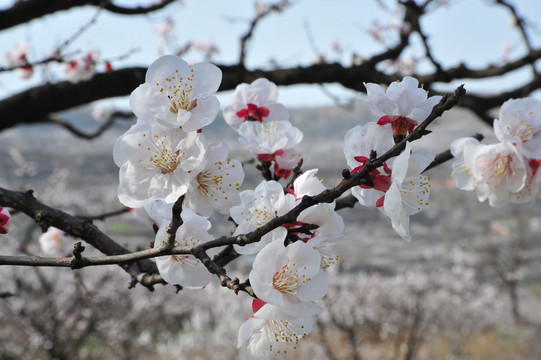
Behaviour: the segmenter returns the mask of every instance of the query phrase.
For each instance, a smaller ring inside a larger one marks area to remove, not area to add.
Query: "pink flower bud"
[[[9,212],[6,208],[0,208],[0,234],[4,234],[8,233],[11,221],[11,216]]]

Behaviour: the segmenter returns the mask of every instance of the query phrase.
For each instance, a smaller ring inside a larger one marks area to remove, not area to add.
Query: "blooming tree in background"
[[[76,96],[60,96],[97,85],[110,96],[129,95],[129,115],[112,110],[95,114],[103,121],[96,137],[113,124],[114,118],[135,116],[136,122],[114,142],[112,157],[119,169],[118,200],[130,212],[153,227],[154,237],[147,248],[129,249],[92,223],[95,218],[71,215],[37,200],[30,191],[21,192],[0,188],[0,237],[10,233],[21,217],[11,218],[14,212],[26,213],[44,231],[38,240],[43,258],[32,254],[0,255],[0,265],[68,267],[74,269],[117,264],[132,277],[131,288],[140,285],[154,291],[155,284],[170,284],[178,290],[209,288],[220,283],[224,296],[232,290],[252,312],[238,329],[237,346],[254,359],[270,359],[293,353],[322,318],[334,323],[335,313],[326,313],[321,305],[333,300],[339,291],[329,278],[341,266],[336,246],[344,237],[345,223],[338,210],[359,205],[377,208],[389,221],[397,237],[413,242],[417,233],[410,229],[410,217],[428,209],[431,189],[430,178],[425,172],[454,158],[452,176],[459,189],[473,191],[478,200],[494,207],[531,203],[541,195],[541,103],[522,90],[485,101],[466,93],[467,84],[457,87],[452,93],[442,94],[431,86],[438,81],[481,75],[463,66],[461,74],[451,76],[456,69],[446,69],[432,56],[425,36],[426,57],[438,71],[422,77],[408,66],[407,76],[399,71],[405,67],[397,63],[393,74],[357,57],[347,66],[328,64],[326,55],[319,52],[317,63],[300,69],[253,71],[245,67],[246,43],[260,19],[291,6],[288,0],[272,4],[257,4],[249,32],[243,38],[238,66],[215,65],[208,62],[190,63],[179,57],[193,48],[211,57],[218,51],[214,44],[193,40],[173,55],[160,56],[146,69],[113,69],[110,59],[103,58],[98,49],[67,56],[63,49],[73,38],[60,45],[48,58],[33,62],[29,57],[29,45],[19,43],[6,57],[6,70],[16,70],[24,80],[33,76],[36,66],[57,62],[67,82],[43,85],[40,91],[25,93],[0,101],[0,112],[6,119],[0,130],[25,122],[52,122],[80,136],[94,138],[58,118],[56,112],[77,104]],[[342,171],[339,183],[326,185],[314,169],[304,168],[304,158],[311,156],[297,151],[302,142],[311,141],[291,122],[289,110],[279,101],[278,85],[337,81],[364,92],[375,120],[354,127],[345,133],[342,149],[348,168]],[[455,140],[449,148],[436,155],[418,147],[416,141],[431,134],[430,125],[444,113],[461,103],[486,121],[495,101],[501,106],[499,117],[492,122],[497,144],[484,144],[480,135]],[[209,142],[211,127],[222,107],[215,93],[220,89],[235,89],[223,110],[224,121],[238,134],[238,141],[253,158],[263,179],[252,189],[243,185],[249,163],[230,158],[227,142]],[[386,62],[404,49],[412,32],[423,34],[419,18],[428,12],[429,1],[421,2],[401,2],[404,24],[372,28],[374,38],[384,43],[383,31],[398,30],[399,43],[373,58]],[[407,283],[414,306],[402,306],[421,318],[420,303],[437,308],[439,300],[424,303],[429,283],[442,290],[434,298],[449,296],[449,289],[461,285],[443,277],[440,282],[407,273],[394,281]],[[174,21],[170,18],[156,30],[162,41],[162,49],[173,40]],[[236,277],[228,265],[243,256],[249,271]],[[220,217],[228,220],[228,230],[216,237],[213,222]],[[456,272],[473,293],[474,281],[459,267]],[[13,120],[11,109],[29,95],[31,99]],[[107,1],[99,6],[108,11],[129,11]],[[397,289],[387,303],[404,295]],[[342,75],[328,75],[337,65]],[[86,101],[99,99],[101,95],[89,94]],[[498,1],[516,15],[515,10],[504,1]],[[396,327],[408,318],[389,322]],[[166,7],[170,1],[162,1],[154,7]],[[232,313],[236,321],[245,315]],[[136,10],[151,13],[152,7]],[[335,53],[344,51],[335,43]],[[97,255],[91,249],[99,250],[105,256]],[[510,70],[502,64],[501,72]],[[102,219],[119,213],[102,215]]]

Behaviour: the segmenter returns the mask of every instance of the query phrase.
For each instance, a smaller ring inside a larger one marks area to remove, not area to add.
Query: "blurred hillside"
[[[299,348],[297,358],[330,359],[351,359],[355,351],[365,359],[484,359],[507,360],[519,353],[521,359],[539,359],[541,351],[535,340],[541,332],[541,203],[495,209],[477,201],[474,194],[457,190],[450,176],[451,168],[448,163],[430,171],[432,192],[429,206],[411,219],[412,242],[407,243],[394,232],[388,219],[377,210],[359,206],[339,211],[346,225],[344,236],[336,245],[341,262],[330,274],[330,294],[320,302],[326,311],[317,320],[317,328]],[[152,294],[142,287],[127,290],[127,274],[112,266],[79,270],[0,267],[0,290],[15,294],[0,303],[0,316],[9,326],[0,326],[0,358],[125,359],[215,359],[218,353],[229,359],[245,359],[234,347],[239,326],[251,312],[248,296],[234,296],[213,282],[204,290],[175,292],[171,286],[158,287]],[[36,197],[47,204],[77,215],[98,214],[122,208],[117,199],[118,169],[112,159],[113,143],[133,122],[120,120],[102,136],[90,141],[77,138],[66,130],[52,125],[19,127],[0,133],[0,186],[21,191],[33,189]],[[299,149],[304,157],[304,169],[319,168],[318,174],[329,188],[337,184],[346,165],[342,149],[343,136],[351,127],[375,120],[365,104],[359,102],[350,110],[337,107],[291,110],[291,120],[305,135]],[[446,150],[454,139],[482,132],[488,144],[494,140],[491,130],[466,111],[454,109],[433,123],[431,134],[415,144],[436,153]],[[128,249],[147,248],[154,237],[151,225],[138,211],[94,223]],[[3,254],[26,252],[40,254],[38,241],[40,229],[23,215],[15,215],[12,228],[3,244]],[[223,141],[229,145],[231,157],[244,162],[254,158],[236,139],[235,134],[220,117],[203,132],[210,142]],[[91,109],[79,109],[58,115],[83,131],[91,132],[100,126],[90,117]],[[243,257],[228,265],[229,273],[244,279],[250,269],[251,257]],[[261,181],[261,176],[253,164],[247,164],[243,189],[251,189]],[[216,237],[232,231],[224,216],[213,215],[211,232]],[[416,346],[415,356],[406,357],[408,346]],[[85,254],[95,254],[91,248]]]
[[[538,231],[541,214],[539,203],[525,206],[509,206],[502,209],[493,209],[487,203],[479,204],[474,195],[456,189],[450,177],[450,162],[428,173],[432,178],[431,204],[426,210],[411,218],[413,241],[407,244],[395,234],[388,220],[376,210],[360,207],[340,210],[346,224],[346,237],[339,247],[346,267],[406,269],[410,262],[422,259],[426,252],[444,252],[458,243],[465,243],[469,246],[489,235],[494,222],[508,222],[515,216],[523,214],[532,225],[526,231]],[[102,136],[93,140],[79,139],[66,130],[53,125],[23,126],[0,133],[0,184],[18,190],[34,189],[39,199],[41,192],[59,184],[47,184],[61,168],[70,175],[64,175],[67,188],[55,199],[55,195],[47,195],[54,204],[66,192],[75,194],[84,189],[85,201],[79,196],[82,203],[70,201],[67,211],[95,213],[120,208],[115,192],[118,181],[118,169],[112,159],[112,146],[117,137],[128,129],[132,122],[120,120]],[[352,127],[376,120],[364,103],[357,103],[350,109],[335,107],[291,110],[291,121],[304,132],[304,138],[299,148],[304,157],[304,169],[319,168],[318,174],[329,187],[337,184],[346,165],[342,149],[344,134]],[[436,153],[446,150],[454,139],[479,132],[484,134],[486,144],[495,139],[490,129],[465,110],[453,109],[436,121],[430,129],[434,132],[414,144]],[[255,158],[236,139],[235,132],[227,126],[220,114],[215,122],[206,128],[204,134],[210,142],[223,141],[229,145],[231,157],[244,161]],[[91,132],[99,126],[92,118],[90,109],[78,109],[61,115],[62,119],[87,132]],[[262,179],[253,164],[245,167],[246,177],[243,189],[253,188]],[[215,218],[214,230],[228,231],[222,218]],[[131,238],[126,244],[146,244],[151,240]],[[151,231],[147,226],[143,234],[152,237]],[[144,226],[134,222],[133,227]],[[104,227],[113,226],[107,222]]]

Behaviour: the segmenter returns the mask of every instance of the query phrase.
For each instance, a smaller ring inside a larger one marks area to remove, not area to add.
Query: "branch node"
[[[236,241],[238,245],[243,246],[250,243],[250,241],[246,235],[240,235],[236,237]]]
[[[85,248],[80,241],[74,244],[73,256],[74,254],[75,259],[80,260],[81,258],[81,254],[85,249]]]
[[[464,84],[461,84],[455,91],[455,97],[456,95],[459,99],[463,97],[466,93],[466,89],[464,88]]]
[[[36,212],[34,219],[36,223],[41,229],[43,233],[45,233],[51,225],[49,220],[45,212],[41,210],[40,210]],[[28,194],[28,192],[24,194]]]

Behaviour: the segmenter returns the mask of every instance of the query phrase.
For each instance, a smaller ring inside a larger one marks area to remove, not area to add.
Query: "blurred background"
[[[53,12],[1,30],[0,52],[9,55],[21,40],[34,73],[28,78],[6,60],[0,73],[0,187],[20,191],[31,189],[41,202],[75,215],[90,216],[124,209],[117,199],[118,169],[112,159],[112,143],[136,121],[132,116],[108,122],[109,113],[129,111],[127,96],[111,97],[53,113],[52,121],[12,121],[17,111],[1,116],[18,97],[44,86],[87,86],[112,66],[112,73],[123,68],[146,67],[161,54],[177,53],[191,63],[206,60],[225,66],[238,64],[242,37],[258,19],[248,44],[244,67],[273,73],[282,69],[332,64],[353,68],[394,47],[404,32],[405,6],[393,1],[306,0],[262,3],[250,1],[175,1],[143,14],[125,16],[91,5]],[[359,206],[339,210],[347,228],[336,248],[341,260],[330,272],[329,294],[317,303],[326,309],[317,319],[311,335],[301,343],[292,359],[541,359],[541,207],[539,201],[524,205],[510,205],[498,210],[478,201],[473,193],[459,191],[450,177],[451,165],[447,163],[430,171],[432,187],[429,207],[411,219],[412,243],[404,242],[391,228],[389,219],[376,210]],[[0,266],[0,359],[245,359],[245,351],[236,349],[238,327],[252,314],[250,297],[220,288],[217,278],[206,289],[177,291],[174,287],[157,285],[153,292],[139,285],[129,288],[131,278],[116,265],[77,270]],[[413,35],[400,56],[377,63],[378,72],[396,80],[405,75],[429,76],[438,73],[436,63],[447,69],[463,65],[481,72],[492,66],[510,68],[497,76],[430,81],[431,92],[450,91],[463,82],[467,90],[490,98],[536,83],[541,43],[540,4],[533,1],[448,1],[429,1],[421,23],[429,37],[434,62],[427,55],[421,34]],[[304,169],[316,168],[328,187],[336,186],[346,165],[342,149],[344,134],[354,126],[377,120],[369,109],[364,94],[336,83],[314,84],[300,83],[281,87],[278,101],[288,106],[292,123],[305,133],[299,149],[304,158]],[[415,145],[437,153],[447,150],[454,139],[478,133],[485,135],[485,143],[496,142],[490,122],[466,105],[447,112],[431,126],[432,133]],[[147,248],[154,238],[152,224],[140,213],[133,211],[93,222],[116,241],[130,250]],[[1,237],[1,255],[43,254],[38,241],[41,231],[31,218],[15,211],[10,233]],[[253,189],[262,179],[251,155],[220,116],[204,132],[209,141],[226,141],[232,158],[246,162],[243,189]],[[62,66],[91,52],[96,59],[96,75],[74,82]],[[227,266],[229,276],[246,279],[254,258],[241,257]],[[217,237],[231,232],[231,226],[223,216],[213,215],[211,233]],[[113,1],[118,7],[154,6],[154,1]],[[0,1],[1,12],[32,0],[18,2]],[[232,88],[219,92],[222,107],[228,103]],[[529,55],[531,60],[519,69],[508,65]],[[524,95],[540,98],[538,89],[533,86]],[[497,105],[482,114],[498,117]],[[87,140],[72,130],[87,134],[103,131]],[[277,3],[281,10],[264,13]],[[528,42],[518,24],[525,24]],[[59,54],[58,59],[36,64]],[[88,247],[88,256],[99,252]]]

